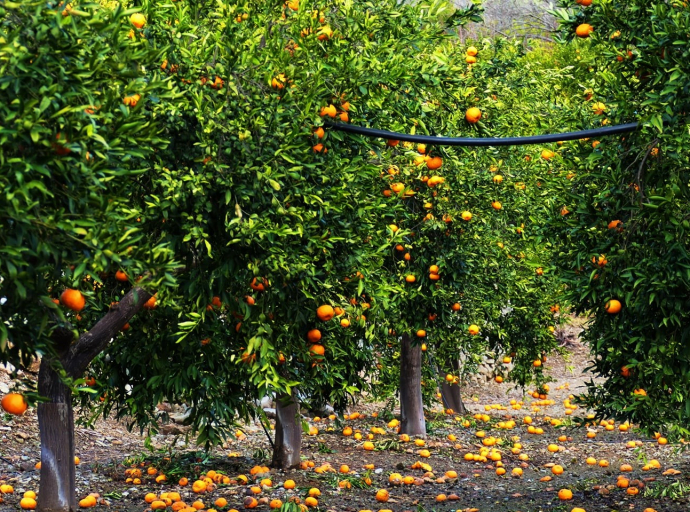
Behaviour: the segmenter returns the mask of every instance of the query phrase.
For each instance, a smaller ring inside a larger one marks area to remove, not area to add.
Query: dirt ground
[[[550,425],[549,418],[565,418],[564,400],[580,391],[591,376],[582,372],[588,361],[587,349],[576,342],[568,345],[566,354],[549,356],[548,369],[555,381],[548,398],[554,402],[535,413],[530,405],[537,400],[505,385],[489,382],[466,387],[465,400],[471,413],[461,419],[430,410],[427,422],[429,433],[424,446],[401,441],[384,419],[371,416],[381,410],[383,405],[362,403],[356,409],[365,419],[311,422],[321,431],[304,439],[303,460],[314,462],[315,468],[285,472],[271,470],[272,487],[264,487],[258,498],[280,499],[286,503],[292,496],[304,500],[310,487],[320,489],[318,509],[351,512],[387,509],[395,512],[413,510],[504,512],[570,511],[575,507],[592,511],[688,511],[690,457],[677,445],[660,446],[654,439],[641,437],[634,431],[606,430],[604,426]],[[114,420],[102,420],[92,429],[77,428],[77,482],[79,498],[98,492],[102,501],[95,508],[117,512],[140,512],[150,508],[144,500],[145,494],[178,491],[187,505],[201,499],[205,509],[222,509],[212,504],[221,496],[228,500],[223,510],[241,509],[254,479],[250,474],[251,467],[270,461],[270,447],[265,434],[257,424],[246,426],[247,437],[233,441],[207,454],[175,435],[157,435],[152,439],[154,450],[144,449],[144,437]],[[23,491],[38,490],[38,472],[34,467],[40,456],[36,412],[31,410],[21,417],[0,416],[0,483],[14,486],[14,494],[1,495],[0,512],[18,510]],[[213,492],[199,495],[176,483],[184,475],[192,481],[211,470],[219,471],[234,480],[241,474],[249,476],[249,485],[239,484],[219,485]],[[500,461],[468,462],[466,454],[478,454],[483,445],[479,430],[496,439]],[[145,471],[141,486],[125,482],[125,470],[135,465],[144,469],[153,466],[168,476],[168,481],[158,485]],[[342,434],[346,425],[365,436],[376,426],[387,432],[373,437],[378,451],[364,451],[361,441]],[[421,478],[416,485],[395,485],[389,482],[390,473]],[[533,419],[532,427],[542,427],[544,434],[530,434],[522,419],[529,414]],[[375,501],[376,490],[387,489],[391,495],[387,504]],[[558,499],[558,490],[570,489],[574,497],[566,502]],[[281,484],[289,478],[297,482],[294,490],[284,490]],[[417,460],[431,466],[430,471],[410,468]],[[498,422],[516,421],[513,429],[498,429]],[[510,408],[510,400],[524,401],[521,411]],[[490,414],[489,423],[474,419],[474,414]],[[629,488],[619,487],[618,476],[625,474]],[[565,468],[560,476],[552,473],[554,463]],[[319,474],[314,469],[326,464],[334,468]],[[571,417],[585,417],[586,411],[577,408]],[[338,472],[343,463],[351,469],[347,475]],[[646,467],[653,458],[659,461],[659,468]],[[511,450],[516,441],[523,446],[518,454]],[[498,476],[496,470],[502,463],[507,474]],[[443,476],[449,470],[457,472],[457,479]],[[621,473],[623,463],[633,466],[630,472]],[[352,485],[350,489],[338,486],[344,479]],[[547,448],[550,443],[560,447],[552,454]],[[597,465],[586,464],[587,457],[596,458]],[[593,440],[586,437],[587,431],[597,432]],[[521,476],[512,476],[515,467],[523,471]],[[636,447],[627,448],[629,441],[640,441]],[[630,486],[639,490],[636,495],[628,494]],[[375,469],[366,471],[364,464],[373,464]],[[599,466],[601,460],[609,461],[607,467]],[[428,457],[422,457],[424,448],[430,452]],[[366,477],[371,478],[371,486],[363,482]],[[439,501],[441,493],[450,499]],[[495,409],[500,403],[506,410]]]

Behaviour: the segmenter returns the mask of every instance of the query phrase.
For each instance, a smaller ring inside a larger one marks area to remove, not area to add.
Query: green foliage
[[[16,171],[2,175],[13,195],[44,194],[29,201],[50,210],[34,218],[51,219],[50,245],[43,245],[46,226],[34,224],[29,202],[12,206],[11,227],[27,224],[42,259],[18,252],[3,281],[5,325],[23,333],[49,323],[44,304],[27,308],[20,291],[31,283],[32,297],[50,295],[68,284],[86,290],[90,303],[79,321],[91,327],[141,274],[157,294],[157,308],[140,313],[91,366],[98,382],[79,398],[96,413],[132,418],[131,427],[156,427],[156,405],[163,401],[186,403],[191,409],[189,420],[201,443],[217,445],[233,433],[235,422],[254,416],[254,400],[268,392],[286,392],[296,387],[301,403],[317,409],[329,402],[341,411],[356,392],[370,389],[373,369],[382,370],[377,381],[398,382],[391,364],[397,349],[386,333],[425,330],[440,372],[451,355],[517,352],[514,380],[524,386],[534,375],[532,360],[554,347],[552,305],[558,289],[550,271],[538,277],[535,267],[548,267],[549,255],[532,229],[549,209],[535,206],[543,196],[538,183],[548,164],[525,163],[526,151],[427,148],[443,158],[443,186],[427,188],[410,144],[388,149],[383,143],[328,130],[323,140],[312,134],[323,123],[318,111],[333,103],[356,124],[426,134],[512,135],[553,128],[567,113],[566,90],[552,86],[568,72],[525,59],[521,46],[501,41],[481,44],[479,64],[467,66],[464,49],[447,30],[476,16],[477,10],[456,11],[445,1],[399,5],[393,0],[364,5],[347,0],[332,0],[315,12],[303,4],[296,12],[275,0],[249,7],[212,2],[145,2],[141,10],[148,21],[141,29],[131,28],[125,11],[84,5],[71,12],[29,8],[6,14],[5,39],[19,42],[3,61],[26,74],[4,76],[6,95],[13,88],[28,99],[43,86],[52,99],[43,110],[29,111],[36,103],[6,102],[5,120],[22,119],[21,131],[3,133],[12,166],[41,165],[73,191],[49,204],[56,187],[25,187],[26,175]],[[51,51],[34,60],[40,49],[26,28],[40,23],[62,30]],[[22,345],[14,334],[8,346],[14,361],[51,348],[46,334]],[[392,164],[416,195],[409,199],[382,196]],[[351,326],[316,320],[315,309],[323,303],[341,307]],[[322,333],[325,356],[311,355],[305,333],[318,326]],[[29,233],[8,231],[2,250],[16,252]],[[464,122],[464,111],[478,105],[485,116],[475,128]],[[38,65],[70,80],[44,83]],[[430,265],[439,264],[442,280],[434,283],[425,276]],[[413,256],[407,263],[393,247],[403,243]],[[502,186],[491,182],[493,165],[506,177]],[[125,269],[130,283],[118,282],[109,271]],[[482,325],[482,337],[466,335],[469,323]],[[59,130],[59,144],[72,152],[57,156],[53,144]],[[403,281],[409,271],[420,277],[415,287]],[[460,220],[462,210],[476,214],[469,224]],[[506,204],[500,213],[490,208],[493,199]],[[540,73],[545,83],[533,87],[534,73]],[[421,222],[431,202],[434,218]],[[453,302],[462,302],[462,312],[450,312]],[[29,141],[43,150],[26,152]],[[564,115],[546,114],[555,105]],[[385,385],[372,390],[385,397]]]
[[[684,2],[602,0],[587,8],[573,8],[570,2],[562,2],[561,17],[564,37],[572,39],[576,25],[589,22],[595,32],[580,45],[587,49],[590,73],[580,73],[581,86],[592,90],[592,101],[606,104],[606,123],[615,124],[639,120],[643,128],[637,133],[604,140],[593,150],[591,141],[569,144],[563,156],[574,178],[570,181],[554,176],[550,185],[573,214],[551,222],[560,243],[558,259],[570,299],[578,312],[593,315],[584,335],[594,354],[593,370],[605,380],[600,384],[591,384],[586,402],[602,415],[639,422],[648,430],[687,425],[690,408],[686,390],[690,379],[689,352],[690,323],[689,312],[690,258],[688,251],[690,163],[687,150],[690,139],[687,128],[689,62],[687,33],[690,29],[690,12]],[[612,298],[623,303],[620,314],[606,314],[605,304]],[[597,265],[600,255],[605,255],[606,265]],[[620,227],[607,227],[613,221],[621,221]]]
[[[57,322],[75,321],[74,315],[64,315],[49,299],[58,297],[65,287],[81,287],[88,300],[83,319],[98,318],[117,295],[104,274],[125,266],[140,275],[147,273],[146,284],[161,290],[173,283],[174,256],[158,237],[145,233],[137,225],[130,199],[134,182],[146,173],[144,159],[165,147],[149,106],[171,98],[169,86],[158,73],[145,74],[144,67],[158,59],[160,52],[143,43],[128,42],[125,12],[121,9],[111,10],[87,2],[67,16],[62,7],[54,8],[44,2],[5,3],[0,12],[0,174],[0,263],[0,360],[19,366],[28,364],[33,355],[52,351],[50,335]],[[136,93],[142,96],[135,107],[124,106],[122,97]]]

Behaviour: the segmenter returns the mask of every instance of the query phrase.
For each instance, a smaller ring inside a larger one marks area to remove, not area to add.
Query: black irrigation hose
[[[640,129],[641,125],[636,122],[619,125],[573,132],[522,137],[490,138],[456,138],[419,135],[413,135],[363,127],[340,123],[325,121],[324,125],[328,128],[355,134],[385,139],[445,146],[505,146],[539,144],[563,141],[576,140],[584,138],[612,135],[631,132]]]

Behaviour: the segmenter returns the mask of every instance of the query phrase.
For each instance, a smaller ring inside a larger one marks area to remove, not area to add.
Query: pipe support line
[[[457,138],[420,135],[413,135],[363,127],[340,123],[334,123],[326,120],[324,126],[331,129],[365,136],[385,139],[445,146],[509,146],[547,143],[613,135],[635,131],[641,128],[640,124],[636,122],[619,125],[566,133],[519,137],[491,138]]]

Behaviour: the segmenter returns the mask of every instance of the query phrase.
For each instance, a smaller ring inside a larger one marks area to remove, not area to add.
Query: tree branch
[[[640,201],[643,201],[645,199],[644,188],[642,181],[642,174],[644,170],[645,164],[648,158],[660,140],[658,139],[654,139],[647,150],[640,164],[636,177],[636,182],[638,186],[640,197]]]
[[[71,346],[68,352],[62,359],[62,363],[69,376],[75,378],[80,377],[90,363],[107,345],[132,317],[140,311],[145,303],[151,298],[152,294],[139,287],[134,287],[125,295],[119,303],[113,305],[105,316],[98,321],[89,331],[81,335],[78,341]]]

